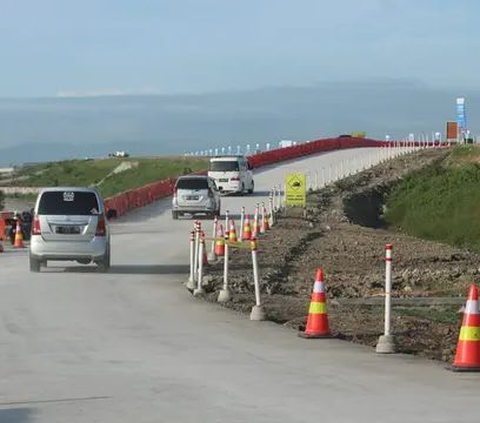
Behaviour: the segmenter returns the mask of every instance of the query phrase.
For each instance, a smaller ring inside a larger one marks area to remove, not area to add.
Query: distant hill
[[[373,80],[360,82],[322,84],[312,87],[268,88],[242,92],[231,92],[196,95],[151,95],[69,98],[0,99],[0,166],[15,163],[101,155],[117,150],[125,150],[135,155],[182,153],[187,150],[197,150],[231,145],[276,142],[282,139],[302,140],[335,135],[355,131],[366,131],[370,137],[383,138],[386,133],[402,138],[409,132],[421,132],[444,131],[445,120],[455,118],[455,96],[466,95],[469,124],[473,128],[478,127],[476,110],[480,109],[480,92],[453,92],[437,90],[406,80]]]

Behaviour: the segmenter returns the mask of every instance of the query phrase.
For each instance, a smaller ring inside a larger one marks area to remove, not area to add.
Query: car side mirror
[[[106,214],[107,221],[108,220],[115,219],[117,217],[117,213],[116,209],[109,209]]]

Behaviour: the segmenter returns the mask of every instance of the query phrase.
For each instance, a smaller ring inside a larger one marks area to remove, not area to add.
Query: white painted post
[[[251,241],[251,248],[253,271],[254,280],[255,296],[255,304],[252,309],[250,316],[250,320],[256,321],[260,321],[265,320],[266,316],[263,306],[261,304],[261,298],[259,277],[259,273],[257,253],[258,246],[257,241],[254,237]]]
[[[391,300],[392,278],[392,251],[393,247],[391,244],[387,244],[385,248],[385,261],[386,265],[385,278],[385,311],[384,334],[379,339],[376,349],[376,353],[395,353],[395,346],[394,337],[391,333]]]
[[[222,303],[227,302],[231,300],[231,294],[228,283],[229,261],[229,241],[227,238],[225,241],[224,264],[223,286],[219,293],[217,301]]]
[[[261,220],[260,229],[260,233],[263,234],[266,232],[265,221],[265,204],[263,201],[261,204]]]
[[[216,215],[214,218],[212,235],[211,248],[211,250],[208,259],[211,261],[215,261],[216,259],[215,249],[216,237],[218,230],[218,218]]]
[[[240,228],[239,233],[239,239],[240,241],[243,240],[244,229],[245,215],[245,207],[242,207],[241,210]]]
[[[269,213],[270,219],[269,223],[270,227],[274,225],[274,215],[273,196],[273,190],[274,192],[273,188],[270,193],[269,200]]]
[[[225,212],[225,231],[228,232],[229,228],[229,212],[228,208]]]
[[[196,249],[195,240],[195,230],[191,230],[190,233],[190,273],[189,278],[187,282],[187,289],[192,290],[192,292],[195,287],[195,247]]]
[[[205,245],[205,234],[202,230],[201,235],[201,240],[199,250],[199,261],[198,272],[197,287],[194,291],[194,295],[197,296],[202,295],[204,292],[202,284],[203,274],[203,256]]]
[[[253,237],[257,237],[259,233],[260,228],[259,223],[259,204],[257,203],[255,207],[254,216],[253,232],[252,235]]]

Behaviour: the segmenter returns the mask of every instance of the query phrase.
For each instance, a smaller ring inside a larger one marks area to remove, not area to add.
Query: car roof
[[[67,191],[84,192],[90,192],[99,195],[98,189],[94,188],[86,187],[64,186],[60,186],[62,187],[50,187],[42,188],[38,194],[42,194],[46,192],[63,192]]]
[[[245,158],[245,156],[239,155],[234,155],[230,156],[214,157],[213,157],[209,160],[212,161],[232,161]]]

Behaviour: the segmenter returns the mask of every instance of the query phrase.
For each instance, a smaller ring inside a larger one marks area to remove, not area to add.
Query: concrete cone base
[[[223,303],[231,301],[232,297],[232,295],[229,289],[227,288],[228,289],[224,289],[220,290],[217,301],[221,303]]]
[[[263,306],[253,306],[250,316],[250,320],[255,321],[261,321],[266,320],[266,314],[264,309]]]
[[[376,353],[379,354],[391,354],[396,352],[395,343],[395,339],[393,335],[382,335],[381,337],[380,335],[376,348]]]
[[[203,288],[197,288],[193,291],[193,295],[197,297],[198,296],[202,296],[205,292]]]
[[[480,372],[480,367],[456,367],[452,365],[450,365],[445,368],[454,372],[462,372],[466,373],[470,372],[471,373],[476,372]]]
[[[186,288],[190,291],[194,291],[196,287],[196,285],[194,281],[190,280],[188,280],[186,284]]]
[[[211,253],[210,252],[207,256],[208,262],[213,263],[215,263],[217,260],[217,258],[215,254]]]

